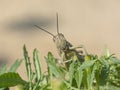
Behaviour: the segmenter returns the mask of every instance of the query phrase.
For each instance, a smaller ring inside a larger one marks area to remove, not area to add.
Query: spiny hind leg
[[[83,51],[81,50],[78,51],[77,49],[82,48],[87,56],[88,53],[84,45],[79,45],[77,46],[70,47],[70,49],[77,50],[78,53],[83,53]]]

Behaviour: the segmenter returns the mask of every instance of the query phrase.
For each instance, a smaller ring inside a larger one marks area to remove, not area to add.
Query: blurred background
[[[87,48],[88,52],[95,54],[101,55],[104,51],[105,45],[109,48],[111,52],[116,54],[116,56],[120,58],[119,53],[120,55],[120,47],[119,49],[120,41],[119,42],[120,34],[120,1],[118,0],[1,0],[0,3],[0,13],[1,11],[0,18],[0,66],[1,66],[6,63],[10,66],[11,65],[13,64],[16,59],[22,59],[23,57],[23,53],[22,48],[25,43],[32,60],[32,52],[35,47],[39,50],[39,57],[40,57],[43,64],[44,70],[45,70],[46,65],[45,63],[44,56],[46,56],[48,51],[52,51],[54,55],[58,56],[56,47],[55,46],[50,35],[32,26],[34,24],[33,23],[38,25],[46,29],[50,32],[54,34],[56,34],[56,25],[55,21],[56,17],[56,12],[58,12],[59,16],[59,26],[60,32],[62,32],[65,36],[69,42],[76,46],[82,44]],[[18,71],[23,77],[25,80],[26,78],[26,73],[24,63],[22,63],[22,64]]]

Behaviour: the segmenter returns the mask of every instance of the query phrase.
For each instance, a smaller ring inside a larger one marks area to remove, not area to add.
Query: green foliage
[[[48,51],[48,55],[45,57],[47,65],[47,71],[46,73],[42,71],[42,66],[41,61],[38,56],[38,52],[37,49],[34,49],[33,54],[33,65],[34,67],[32,69],[31,65],[30,56],[29,58],[28,52],[25,46],[24,44],[23,50],[24,54],[24,58],[26,69],[28,80],[29,81],[26,81],[22,80],[18,73],[13,73],[14,70],[15,72],[20,63],[13,65],[11,69],[10,68],[11,74],[10,72],[6,73],[7,67],[5,66],[1,69],[0,74],[0,87],[4,88],[5,87],[9,87],[19,85],[19,87],[24,87],[20,90],[114,90],[119,90],[120,88],[120,60],[115,57],[115,55],[111,54],[110,53],[108,49],[106,50],[105,54],[100,57],[99,57],[96,55],[89,54],[85,55],[85,59],[83,63],[79,62],[79,60],[76,61],[72,60],[72,61],[67,69],[66,69],[65,65],[58,63],[57,64],[57,60],[50,51],[49,53]],[[10,82],[15,81],[12,83]]]
[[[7,67],[7,65],[4,65],[0,70],[0,75],[4,74],[5,73],[12,72],[16,72],[16,71],[22,62],[22,60],[16,60],[12,66],[11,66],[9,70]],[[4,88],[0,88],[0,90],[9,90],[9,88],[7,87],[2,87]],[[1,81],[0,80],[0,82],[1,82]],[[6,84],[6,86],[7,86],[7,85]]]
[[[22,80],[20,76],[19,75],[19,74],[11,72],[7,73],[5,73],[0,76],[0,88],[7,87],[15,86],[19,84],[25,85],[27,83],[23,80]]]
[[[4,65],[0,70],[0,75],[8,72],[16,72],[16,71],[22,62],[22,60],[16,60],[12,66],[11,65],[10,69],[7,69],[7,65]]]
[[[16,72],[16,71],[22,62],[22,60],[16,60],[15,62],[10,68],[8,72]]]

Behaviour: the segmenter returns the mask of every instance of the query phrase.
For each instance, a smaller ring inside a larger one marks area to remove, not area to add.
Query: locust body
[[[68,42],[62,33],[59,33],[59,34],[53,37],[53,40],[58,50],[58,54],[59,54],[61,58],[62,56],[62,61],[63,59],[62,64],[63,62],[68,69],[71,62],[71,61],[75,60],[74,61],[80,60],[78,61],[82,62],[84,61],[84,55],[82,55],[82,52],[78,52],[75,48],[71,49],[71,47],[73,47],[71,43]]]
[[[59,33],[59,34],[53,37],[53,40],[58,50],[58,54],[61,56],[64,55],[64,57],[63,58],[67,60],[70,59],[71,59],[70,54],[71,52],[71,55],[74,51],[74,55],[75,53],[77,57],[80,53],[76,51],[78,50],[72,49],[70,48],[73,47],[71,43],[68,42],[62,33]],[[79,58],[78,56],[76,59]],[[81,51],[81,53],[82,53],[82,52]]]
[[[44,31],[53,36],[53,41],[55,44],[57,48],[59,56],[62,57],[62,63],[65,63],[66,66],[69,67],[69,62],[70,64],[71,60],[79,60],[81,62],[85,61],[84,60],[84,55],[82,55],[80,51],[80,53],[75,49],[77,48],[71,48],[73,47],[71,43],[68,42],[62,33],[59,33],[58,22],[58,14],[57,17],[57,35],[54,35],[46,30],[36,25],[35,26],[40,29]]]

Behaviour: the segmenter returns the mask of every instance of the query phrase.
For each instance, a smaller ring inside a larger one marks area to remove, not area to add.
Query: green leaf
[[[56,61],[54,57],[51,52],[48,52],[48,56],[49,62],[53,62],[51,63],[56,64]]]
[[[28,52],[25,45],[24,44],[23,49],[24,55],[25,63],[27,74],[29,81],[29,89],[32,90],[32,80],[34,75],[33,74],[31,66],[30,57],[28,56]]]
[[[41,63],[38,56],[38,52],[37,49],[34,49],[33,56],[33,61],[35,69],[36,79],[36,83],[37,83],[33,88],[33,90],[37,90],[35,89],[39,86],[40,82],[43,78],[42,70]]]
[[[95,60],[91,60],[87,61],[83,62],[83,63],[80,67],[79,69],[83,69],[82,70],[90,67],[97,61]]]
[[[106,46],[105,51],[105,56],[108,57],[111,55],[110,52],[110,51]]]
[[[81,70],[77,70],[75,74],[75,78],[77,85],[77,86],[80,90],[81,83],[82,83],[83,71],[80,69]]]
[[[110,57],[110,62],[111,60],[110,64],[120,64],[120,59],[115,58],[117,57],[112,57],[111,59]]]
[[[33,72],[32,74],[32,71],[31,66],[30,59],[28,55],[28,54],[25,44],[23,48],[24,53],[25,65],[26,63],[25,67],[26,66],[27,73],[29,81],[31,82]]]
[[[50,74],[51,72],[54,76],[59,77],[61,76],[61,72],[55,64],[51,62],[48,62],[48,66],[50,70]]]
[[[5,65],[1,67],[3,68],[0,69],[0,75],[6,72],[7,70],[7,66]]]
[[[23,85],[27,84],[27,82],[21,79],[21,78],[18,73],[8,72],[10,73],[5,73],[1,75],[0,76],[0,88],[9,87],[19,85],[17,84],[22,84]]]
[[[52,77],[53,76],[58,78],[59,76],[60,78],[64,76],[65,72],[65,68],[63,68],[63,67],[58,64],[60,63],[57,63],[55,58],[54,57],[51,52],[48,52],[47,58],[46,56],[45,58],[47,63],[48,75],[51,79]]]
[[[22,61],[23,60],[16,60],[12,66],[11,67],[9,71],[10,72],[15,72],[18,68],[20,65]]]
[[[70,64],[69,71],[69,75],[70,81],[70,85],[72,85],[72,83],[74,76],[75,68],[74,70],[75,64],[75,62],[74,61]]]
[[[95,78],[95,72],[97,68],[97,63],[95,63],[92,69],[92,71],[90,75],[89,74],[90,78],[88,80],[88,89],[90,90],[93,84],[93,82]]]
[[[99,81],[100,85],[106,85],[108,76],[109,74],[109,68],[105,67],[103,67],[100,74],[100,81],[99,79],[100,83]]]
[[[42,74],[42,70],[41,63],[38,56],[38,52],[37,49],[34,49],[33,56],[34,65],[37,78],[37,80],[41,79],[43,75]]]

